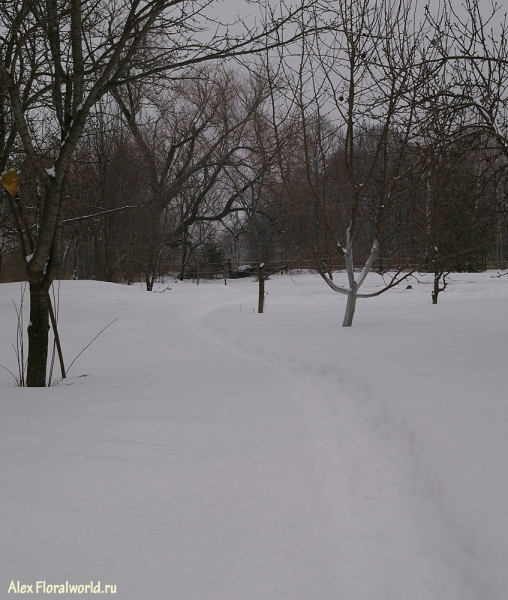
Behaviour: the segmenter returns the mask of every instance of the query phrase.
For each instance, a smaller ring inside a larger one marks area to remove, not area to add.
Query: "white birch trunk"
[[[350,234],[350,229],[348,229],[346,235],[346,252],[345,256],[350,290],[348,294],[345,314],[342,327],[351,327],[353,320],[356,304],[357,294],[359,286],[355,280],[354,271],[354,266],[351,235]]]
[[[341,327],[351,327],[352,325],[355,309],[356,307],[357,293],[356,289],[352,289],[348,294],[345,314],[343,322]]]

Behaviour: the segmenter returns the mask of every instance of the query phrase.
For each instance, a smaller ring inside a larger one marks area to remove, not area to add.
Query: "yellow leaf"
[[[17,197],[19,190],[19,179],[15,167],[5,171],[0,175],[0,180],[3,186],[12,196]]]

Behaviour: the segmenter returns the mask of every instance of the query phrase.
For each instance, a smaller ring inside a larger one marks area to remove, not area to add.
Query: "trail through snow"
[[[91,580],[117,584],[120,599],[219,600],[504,600],[508,595],[508,518],[508,460],[505,351],[508,285],[485,274],[456,276],[456,288],[438,307],[429,307],[425,285],[410,292],[401,287],[380,298],[359,302],[353,329],[340,329],[342,302],[314,276],[278,277],[268,282],[267,313],[256,315],[256,285],[249,280],[196,286],[179,283],[163,294],[148,294],[138,288],[93,282],[62,282],[60,331],[67,355],[75,356],[106,323],[119,318],[80,358],[70,379],[44,391],[14,388],[6,373],[0,373],[1,518],[0,523],[0,592],[6,593],[11,580],[85,583]],[[19,296],[19,284],[0,285],[0,339],[10,341],[14,327],[8,304]],[[0,345],[0,363],[13,367],[9,343]]]

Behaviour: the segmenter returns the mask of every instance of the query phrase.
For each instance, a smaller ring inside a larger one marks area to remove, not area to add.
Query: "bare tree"
[[[499,267],[504,264],[503,235],[506,230],[507,205],[504,190],[506,186],[508,159],[508,23],[500,5],[483,3],[478,0],[467,0],[459,6],[449,1],[442,4],[442,10],[437,16],[427,15],[434,29],[433,43],[438,53],[434,60],[440,65],[440,75],[428,89],[427,102],[431,121],[441,123],[432,134],[440,133],[439,145],[441,154],[445,156],[461,147],[466,157],[473,148],[478,169],[488,181],[488,190],[484,182],[481,203],[484,224],[489,222],[488,231],[484,233],[483,248],[491,245],[493,234],[497,237],[496,256]],[[460,248],[455,247],[452,253],[465,253],[462,234]],[[437,301],[440,286],[436,281],[433,300]],[[473,215],[470,220],[473,230],[478,224]]]
[[[212,231],[215,224],[230,215],[242,210],[242,197],[260,176],[254,157],[256,150],[251,144],[250,133],[255,115],[267,98],[266,87],[260,79],[242,75],[239,71],[221,67],[189,70],[179,82],[162,82],[156,90],[147,85],[144,93],[126,86],[124,93],[116,92],[115,96],[128,126],[142,154],[150,180],[150,196],[154,209],[153,230],[163,226],[164,232],[153,246],[152,253],[159,257],[162,246],[181,247],[181,277],[183,279],[185,267],[195,249],[207,239],[206,230]],[[155,267],[159,260],[153,259],[150,263]]]
[[[483,260],[487,249],[491,244],[498,216],[492,209],[491,171],[470,147],[464,148],[461,144],[452,148],[448,143],[446,149],[441,148],[428,167],[422,180],[421,209],[422,260],[424,269],[433,273],[432,303],[437,304],[439,294],[447,288],[447,276],[453,271],[477,271],[483,269]]]
[[[432,115],[439,114],[441,121],[447,123],[446,138],[450,145],[474,145],[478,153],[483,150],[483,159],[492,168],[505,172],[508,165],[508,23],[506,14],[501,13],[502,7],[496,4],[486,5],[478,0],[467,0],[458,8],[451,2],[445,2],[438,17],[429,17],[435,32],[433,42],[438,54],[434,59],[440,66],[440,75],[428,89],[427,101]],[[504,203],[496,209],[505,212],[507,207]]]
[[[266,282],[271,276],[288,268],[288,261],[277,255],[277,248],[288,231],[290,222],[288,206],[284,197],[270,179],[270,169],[267,164],[267,171],[259,182],[243,195],[243,213],[239,218],[234,228],[235,235],[240,236],[245,240],[250,256],[253,256],[256,264],[256,275],[258,283],[258,313],[264,313],[266,294],[265,288]]]
[[[374,4],[365,0],[341,2],[337,10],[334,34],[318,38],[303,36],[298,66],[287,60],[284,74],[279,71],[278,76],[289,80],[289,87],[297,92],[285,102],[277,103],[275,83],[272,89],[274,124],[279,142],[281,177],[298,213],[316,269],[332,290],[348,296],[343,326],[351,326],[357,299],[379,295],[402,281],[409,274],[398,267],[380,291],[363,295],[360,290],[377,257],[389,217],[408,195],[412,184],[409,176],[417,162],[411,145],[418,139],[419,98],[433,72],[429,64],[432,53],[426,40],[426,27],[412,19],[413,4],[405,0],[386,0]],[[329,243],[339,250],[345,261],[349,286],[335,284],[323,258]],[[364,253],[363,268],[356,275],[353,251],[370,238],[370,245]],[[312,219],[305,207],[312,207],[316,216]],[[315,233],[320,226],[324,234],[320,239]],[[277,82],[277,76],[271,72],[270,81]],[[288,159],[287,148],[293,149],[293,156]]]
[[[142,275],[143,248],[146,243],[145,230],[145,214],[148,204],[147,191],[149,183],[139,150],[132,141],[129,133],[111,109],[111,105],[100,102],[91,114],[84,134],[75,152],[69,173],[68,198],[62,236],[62,277],[88,278],[131,283]]]

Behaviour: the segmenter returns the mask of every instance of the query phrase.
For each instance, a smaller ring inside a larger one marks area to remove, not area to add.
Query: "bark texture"
[[[264,313],[265,289],[265,268],[264,263],[258,267],[258,313]]]
[[[28,327],[28,342],[27,387],[46,387],[46,372],[48,353],[49,309],[49,296],[47,283],[35,278],[29,280],[30,302],[30,323]]]

